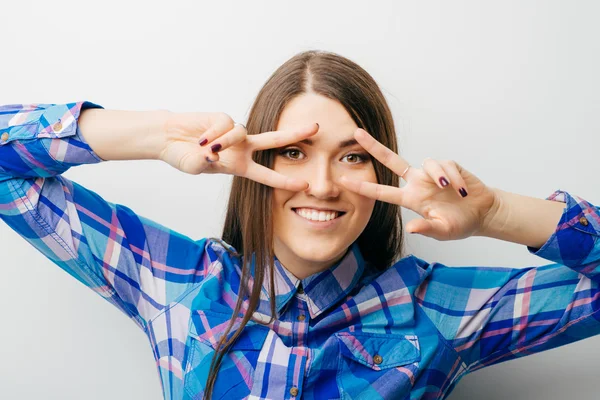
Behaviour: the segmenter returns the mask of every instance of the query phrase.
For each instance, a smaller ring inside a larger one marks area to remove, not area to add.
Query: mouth
[[[309,208],[302,208],[292,208],[292,211],[300,218],[304,221],[313,226],[323,228],[332,226],[337,224],[342,217],[346,214],[346,212],[337,210],[325,210]]]

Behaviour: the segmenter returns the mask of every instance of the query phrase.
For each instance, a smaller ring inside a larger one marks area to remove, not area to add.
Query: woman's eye
[[[346,159],[349,163],[354,164],[362,163],[362,162],[366,161],[366,157],[362,155],[354,153],[344,156],[342,159]]]
[[[306,157],[303,152],[299,149],[292,148],[288,148],[283,150],[279,152],[279,156],[280,155],[290,160],[302,160]],[[365,162],[368,160],[368,156],[360,154],[355,153],[351,153],[343,157],[342,160],[344,160],[350,164],[360,164]]]
[[[303,155],[303,154],[300,150],[296,149],[286,149],[282,151],[279,154],[284,156],[289,159],[296,160],[300,160]]]

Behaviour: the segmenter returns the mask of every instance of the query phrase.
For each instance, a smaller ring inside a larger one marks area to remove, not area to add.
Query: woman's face
[[[277,126],[277,130],[288,129],[316,122],[320,125],[319,131],[307,140],[275,150],[274,170],[288,176],[303,179],[309,183],[309,188],[301,192],[293,192],[274,188],[273,201],[274,249],[275,254],[285,267],[297,277],[301,279],[327,268],[341,258],[349,247],[359,236],[366,226],[372,213],[375,201],[344,189],[338,182],[342,175],[358,180],[377,182],[374,168],[369,155],[353,138],[357,126],[343,106],[338,102],[313,93],[307,93],[294,98],[284,109]]]

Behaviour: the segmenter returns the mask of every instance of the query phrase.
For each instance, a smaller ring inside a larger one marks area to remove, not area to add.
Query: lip
[[[333,229],[340,224],[342,218],[344,218],[347,212],[343,212],[344,214],[337,217],[337,218],[327,221],[315,221],[309,220],[303,217],[296,213],[297,212],[293,209],[297,208],[295,207],[290,210],[297,218],[305,223],[309,226],[314,229]],[[314,208],[312,209],[325,211],[332,209]],[[296,207],[299,208],[305,208],[303,207]]]
[[[291,208],[293,209],[306,208],[321,211],[336,211],[342,213],[348,212],[346,210],[340,209],[323,207],[305,206],[295,206]]]

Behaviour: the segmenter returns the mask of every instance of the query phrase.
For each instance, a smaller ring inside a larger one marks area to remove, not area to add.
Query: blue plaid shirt
[[[597,243],[600,220],[598,208],[580,198],[558,190],[548,199],[567,203],[556,231],[541,248],[527,250],[552,262],[545,266],[530,268],[471,267],[453,268],[407,255],[382,273],[367,265],[355,243],[341,261],[330,268],[300,281],[274,259],[277,315],[272,323],[264,325],[270,315],[266,283],[257,312],[224,360],[214,389],[214,399],[438,399],[447,397],[459,380],[467,373],[483,367],[570,343],[598,333],[600,247]],[[145,332],[153,350],[165,399],[201,399],[214,347],[231,318],[240,285],[240,260],[228,245],[213,239],[194,240],[141,216],[123,205],[110,203],[96,193],[60,175],[74,165],[102,162],[79,133],[77,121],[82,109],[97,105],[82,102],[60,105],[41,104],[0,106],[0,218],[54,263],[120,309]]]

